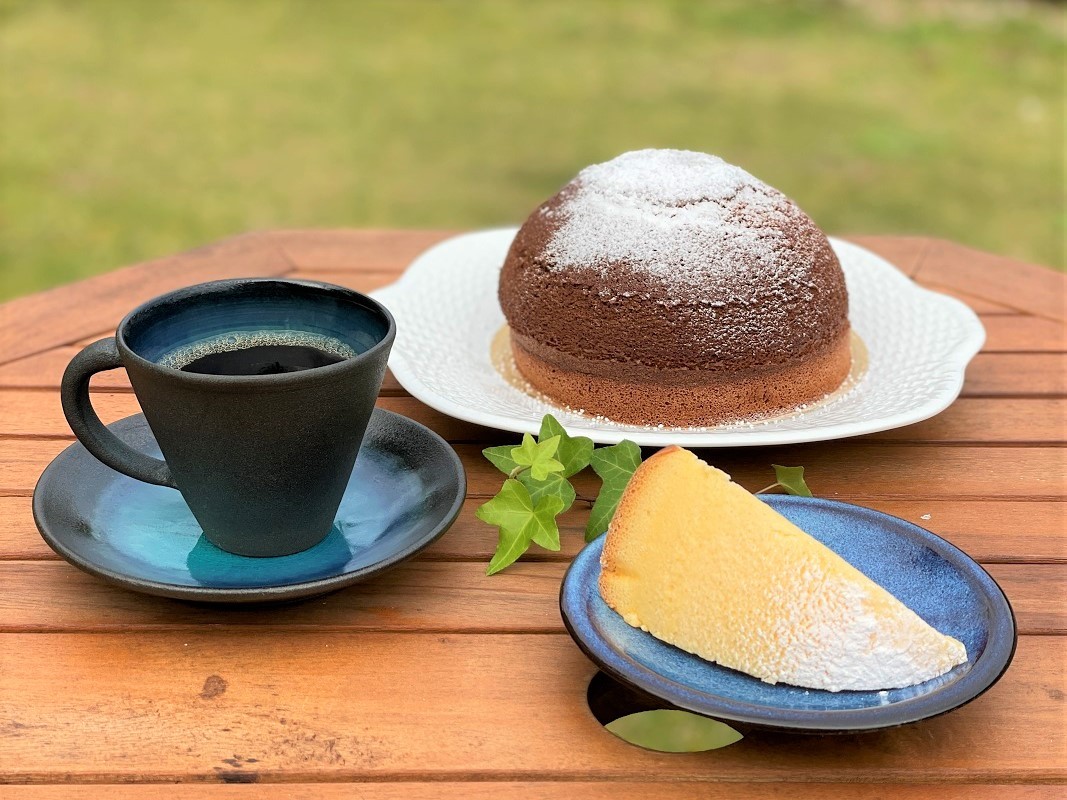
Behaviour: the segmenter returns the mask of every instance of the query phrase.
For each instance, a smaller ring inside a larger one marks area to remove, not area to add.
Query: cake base
[[[533,354],[512,334],[511,347],[517,369],[534,388],[556,402],[581,412],[628,424],[675,427],[702,427],[775,415],[821,399],[838,388],[849,374],[851,366],[851,332],[847,328],[825,351],[800,363],[738,373],[734,372],[687,370],[681,375],[676,371],[660,376],[661,380],[629,381],[558,367]]]

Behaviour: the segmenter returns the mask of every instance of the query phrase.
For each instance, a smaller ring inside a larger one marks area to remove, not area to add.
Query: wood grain
[[[808,484],[815,495],[834,499],[886,499],[947,498],[979,500],[994,498],[1063,499],[1067,494],[1067,451],[1061,448],[1027,447],[989,447],[875,444],[847,440],[835,443],[832,449],[817,444],[752,449],[698,450],[700,457],[731,474],[736,481],[753,492],[769,484],[770,464],[804,465]],[[469,496],[491,496],[499,486],[498,472],[483,459],[477,458],[478,447],[463,444],[455,446],[467,470]],[[582,472],[573,479],[580,497],[591,498],[599,488],[598,478]]]
[[[1067,502],[1049,502],[861,499],[861,504],[907,520],[938,534],[983,563],[1067,563]],[[419,557],[425,560],[473,560],[486,563],[496,548],[496,531],[475,518],[474,511],[484,500],[472,499],[464,503],[459,517],[451,529]],[[29,496],[0,497],[0,560],[59,559],[41,538],[32,520]],[[562,541],[562,549],[556,553],[533,548],[523,559],[537,561],[568,560],[581,549],[590,503],[580,502],[559,518]]]
[[[933,417],[919,423],[862,437],[864,441],[922,442],[954,444],[959,443],[1040,443],[1059,444],[1067,441],[1067,400],[1061,398],[1051,399],[989,398],[960,398],[944,411]]]
[[[63,438],[73,440],[73,435],[64,417],[58,392],[51,390],[0,390],[0,437]],[[455,419],[433,409],[410,397],[381,397],[376,405],[416,420],[432,428],[449,441],[466,442],[511,441],[516,438],[514,434],[497,431]],[[105,391],[94,391],[91,396],[95,409],[106,424],[140,412],[136,397],[130,392]],[[1067,403],[1059,400],[1045,401],[1035,400],[1035,402]],[[1052,432],[1051,425],[1045,425],[1043,429]],[[1046,413],[1034,407],[1035,413]]]
[[[981,353],[967,366],[966,379],[962,392],[962,397],[1062,397],[1067,395],[1067,353]],[[26,388],[58,390],[64,369],[80,348],[76,347],[61,347],[0,365],[0,388]],[[113,370],[96,374],[91,385],[100,390],[131,391],[125,370]],[[383,385],[383,394],[387,396],[407,395],[392,375],[388,374]],[[93,341],[102,337],[94,334]]]
[[[844,238],[880,256],[895,266],[906,275],[910,277],[917,271],[926,252],[934,241],[928,237],[905,236],[851,235]]]
[[[772,482],[771,464],[805,465],[809,484],[815,495],[836,499],[953,499],[962,500],[1009,499],[1060,500],[1067,496],[1067,449],[1042,447],[993,447],[910,445],[846,441],[837,443],[832,450],[815,445],[738,450],[698,451],[700,456],[731,474],[742,485],[754,492]],[[28,496],[44,468],[70,442],[65,439],[30,439],[0,438],[0,495]],[[480,456],[480,445],[461,444],[455,446],[467,470],[469,497],[490,497],[499,489],[499,473]],[[580,497],[591,498],[598,489],[599,480],[587,471],[573,478]]]
[[[284,230],[270,233],[271,241],[282,250],[297,268],[336,271],[386,271],[398,274],[417,256],[433,245],[459,233],[459,231],[437,230],[398,230],[342,229],[328,230],[316,229],[312,230]]]
[[[1067,326],[1058,321],[1039,317],[994,315],[980,317],[988,335],[982,351],[987,353],[1002,352],[1033,352],[1062,353],[1067,351]]]
[[[1060,353],[981,353],[968,365],[962,395],[968,397],[1029,396],[1067,396],[1067,355]]]
[[[705,754],[679,757],[637,750],[600,729],[585,705],[585,690],[594,669],[567,636],[202,631],[184,633],[92,634],[6,634],[0,657],[0,718],[5,726],[0,748],[7,779],[36,782],[218,780],[236,768],[265,781],[479,779],[639,779],[665,773],[674,780],[833,781],[928,783],[1025,782],[1064,780],[1064,677],[1067,637],[1022,636],[1013,664],[997,687],[954,713],[878,734],[826,737],[754,733],[735,746]],[[522,731],[520,741],[499,731]]]
[[[69,786],[43,785],[16,787],[0,786],[0,800],[81,800],[105,796],[118,800],[215,800],[244,800],[249,797],[262,800],[383,800],[498,800],[503,797],[523,800],[881,800],[891,797],[901,800],[927,800],[935,796],[941,800],[1049,800],[1060,797],[1061,788],[1047,785],[952,785],[936,784],[904,785],[763,783],[757,784],[705,782],[668,783],[548,781],[540,782],[485,781],[481,782],[435,782],[280,784],[255,783],[262,777],[249,769],[222,775],[234,783],[228,785],[166,784]]]
[[[959,400],[939,415],[920,423],[866,437],[867,441],[970,443],[1064,443],[1067,439],[1067,398],[966,398]],[[0,436],[73,437],[62,410],[58,392],[51,390],[0,390]],[[452,418],[410,397],[384,397],[379,399],[378,406],[401,414],[431,427],[450,442],[510,442],[518,440],[516,434],[494,430]],[[91,394],[94,407],[105,422],[111,422],[141,411],[132,393],[98,391]]]
[[[496,534],[473,515],[502,479],[478,454],[484,444],[515,440],[513,435],[455,421],[418,403],[387,374],[380,405],[427,423],[455,444],[468,470],[470,495],[454,527],[419,558],[373,581],[318,599],[274,609],[220,609],[140,596],[107,585],[59,561],[35,530],[28,497],[42,469],[71,439],[56,398],[62,371],[81,345],[107,334],[135,303],[178,286],[231,275],[294,274],[369,291],[395,280],[414,256],[451,235],[449,231],[273,231],[243,236],[0,306],[0,586],[0,781],[100,784],[0,788],[0,796],[201,796],[204,792],[294,797],[465,798],[795,797],[799,798],[1052,797],[1062,787],[976,784],[1067,780],[1064,726],[1067,566],[1067,326],[1063,325],[1067,279],[1044,269],[922,237],[854,237],[924,285],[960,298],[979,312],[989,335],[985,349],[969,366],[961,400],[939,416],[907,428],[828,444],[700,452],[752,490],[771,482],[770,463],[803,464],[815,494],[858,502],[928,527],[982,561],[1013,602],[1022,635],[1015,663],[1000,684],[966,708],[934,720],[876,735],[820,738],[755,733],[727,750],[692,756],[661,756],[625,745],[600,729],[583,704],[592,667],[563,632],[555,599],[566,562],[578,551],[596,478],[588,473],[576,479],[583,499],[561,519],[562,551],[537,551],[500,576],[483,576]],[[94,399],[106,420],[136,413],[136,402],[121,369],[94,378]],[[286,786],[195,786],[199,782],[286,782]],[[125,781],[154,781],[152,786],[123,787]]]
[[[365,293],[369,293],[395,282],[403,272],[397,270],[363,269],[342,272],[318,269],[299,269],[290,275],[294,278],[334,284]]]
[[[0,561],[0,583],[6,588],[0,595],[0,632],[125,631],[180,628],[195,630],[203,626],[276,630],[309,628],[319,630],[564,633],[558,609],[559,589],[566,563],[526,563],[501,575],[486,577],[484,563],[409,562],[378,578],[320,598],[278,607],[265,614],[263,609],[226,607],[187,603],[141,595],[109,585],[62,562],[44,561]],[[1051,621],[1043,616],[1037,621],[1043,624]]]
[[[292,264],[268,238],[257,234],[249,234],[228,239],[185,253],[139,264],[72,284],[14,300],[3,305],[0,315],[0,363],[5,362],[74,341],[116,323],[129,311],[142,302],[167,291],[202,281],[236,277],[283,275],[292,270]]]
[[[280,630],[303,629],[391,632],[566,633],[558,612],[558,595],[567,562],[520,563],[497,575],[486,577],[484,563],[418,561],[405,564],[374,580],[319,598],[281,607],[265,615],[261,609],[213,607],[144,596],[109,585],[66,564],[48,561],[1,561],[0,566],[0,633],[197,629],[204,626]],[[1067,634],[1067,568],[1063,565],[989,565],[989,571],[1011,601],[1021,634]]]
[[[983,252],[944,240],[932,239],[912,277],[920,283],[935,286],[939,285],[959,290],[1006,305],[1025,313],[1062,321],[1067,318],[1067,275],[1046,268]]]
[[[1021,316],[1021,312],[997,302],[970,294],[965,291],[934,284],[928,284],[918,280],[919,285],[945,295],[959,300],[981,316],[1006,315]]]
[[[21,440],[17,439],[0,439],[0,496],[29,496],[37,479],[51,460],[71,443],[64,439]]]

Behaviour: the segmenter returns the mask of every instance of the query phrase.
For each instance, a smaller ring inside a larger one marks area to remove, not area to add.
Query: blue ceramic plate
[[[279,558],[252,558],[226,553],[207,541],[178,491],[147,484],[117,473],[99,462],[78,443],[67,448],[47,467],[37,485],[33,501],[34,516],[43,538],[59,555],[81,569],[124,587],[147,593],[196,601],[233,603],[287,600],[325,593],[368,578],[415,555],[445,532],[455,519],[465,496],[465,477],[461,462],[449,445],[434,432],[398,414],[375,409],[332,530],[323,542],[309,550]],[[161,455],[143,415],[134,415],[108,427],[134,448],[157,457]]]
[[[602,600],[597,587],[604,536],[591,543],[575,558],[562,583],[560,603],[564,623],[579,646],[608,676],[673,706],[726,721],[767,728],[824,733],[872,730],[906,724],[952,710],[979,696],[1000,678],[1012,659],[1017,637],[1012,609],[998,585],[976,562],[945,540],[909,522],[869,509],[834,501],[781,495],[760,498],[901,600],[935,628],[964,642],[970,660],[942,676],[915,686],[879,692],[842,691],[836,693],[781,684],[773,685],[702,659],[630,626]]]

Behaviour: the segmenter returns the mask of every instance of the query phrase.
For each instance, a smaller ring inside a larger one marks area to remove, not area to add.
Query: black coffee
[[[278,374],[296,372],[334,364],[344,360],[341,356],[307,345],[267,344],[206,354],[180,367],[182,371],[201,374],[238,376]]]

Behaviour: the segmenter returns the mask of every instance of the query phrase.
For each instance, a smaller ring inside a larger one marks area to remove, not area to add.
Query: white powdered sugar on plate
[[[551,269],[592,269],[602,272],[622,268],[639,269],[667,288],[685,293],[738,273],[739,265],[766,278],[799,278],[798,259],[782,257],[790,252],[789,234],[805,216],[786,196],[739,168],[711,155],[682,150],[645,150],[626,153],[612,160],[583,169],[559,210],[564,220],[545,249]]]

